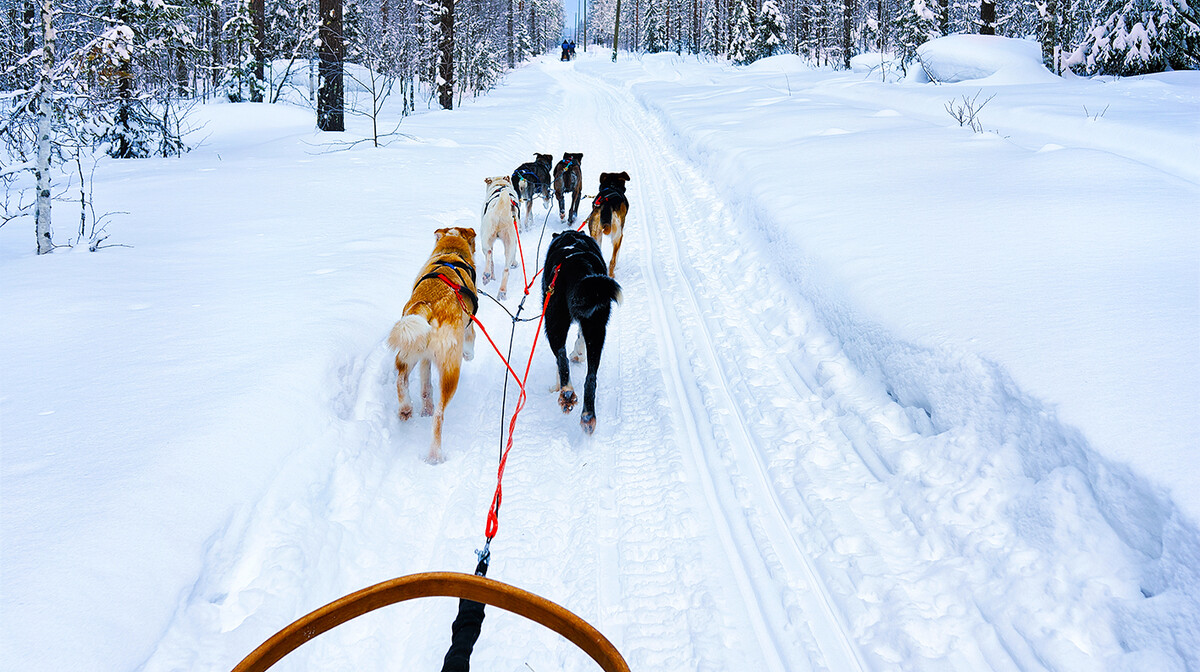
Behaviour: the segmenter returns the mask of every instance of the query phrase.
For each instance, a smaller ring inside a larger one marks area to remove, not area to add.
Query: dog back
[[[419,314],[434,326],[441,324],[462,324],[465,318],[463,305],[471,315],[475,313],[478,307],[474,253],[475,230],[468,228],[453,227],[436,230],[437,240],[432,254],[415,281],[412,294],[404,309],[404,315]],[[452,288],[442,277],[457,286]]]

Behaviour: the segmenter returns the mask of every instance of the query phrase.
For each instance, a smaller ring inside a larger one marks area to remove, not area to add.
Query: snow
[[[973,80],[994,85],[1056,82],[1058,78],[1041,65],[1041,45],[1034,40],[985,35],[971,35],[961,34],[937,38],[918,47],[917,56],[923,68],[917,68],[914,74],[927,76],[938,82],[951,83]]]
[[[424,465],[430,419],[399,423],[386,339],[439,227],[477,221],[486,176],[507,174],[535,151],[582,151],[586,195],[602,170],[628,170],[631,210],[617,276],[626,301],[615,311],[599,377],[596,435],[585,438],[548,391],[555,365],[531,322],[515,328],[514,360],[534,352],[529,403],[519,418],[490,576],[545,596],[579,613],[615,643],[635,670],[850,669],[1185,670],[1200,666],[1200,445],[1200,231],[1200,75],[1181,72],[1127,79],[1046,79],[994,55],[973,40],[953,47],[957,60],[992,64],[963,84],[882,83],[860,73],[814,69],[787,55],[741,68],[665,54],[641,58],[594,49],[569,64],[550,57],[510,74],[499,89],[452,112],[426,110],[405,119],[387,147],[337,144],[369,134],[369,119],[349,115],[346,135],[315,132],[313,111],[292,105],[204,104],[194,110],[200,147],[181,158],[101,163],[96,172],[96,211],[109,213],[110,248],[35,256],[31,227],[15,221],[0,229],[0,670],[223,670],[290,621],[342,595],[401,574],[472,569],[495,479],[504,366],[481,337],[446,417],[444,465]],[[426,600],[377,611],[300,648],[279,669],[435,669],[448,644],[453,600]],[[483,669],[595,669],[572,645],[521,619],[490,608],[474,661]],[[958,126],[943,109],[948,100],[980,94],[983,134]],[[510,321],[487,299],[479,317],[502,345]],[[521,233],[526,260],[537,258],[541,224]],[[61,201],[54,212],[60,241],[77,213]],[[536,205],[550,232],[565,226]]]

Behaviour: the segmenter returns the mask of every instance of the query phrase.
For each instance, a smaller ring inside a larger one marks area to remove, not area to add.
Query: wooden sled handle
[[[537,595],[485,577],[453,572],[432,572],[406,576],[379,583],[336,600],[295,621],[262,644],[237,665],[232,672],[263,672],[304,643],[341,624],[379,608],[411,599],[437,596],[467,599],[497,607],[528,618],[560,634],[588,654],[606,672],[629,672],[629,668],[618,651],[600,632],[568,610]]]

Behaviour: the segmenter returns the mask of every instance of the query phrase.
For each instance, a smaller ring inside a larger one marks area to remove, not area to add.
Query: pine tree
[[[785,20],[782,13],[774,0],[764,0],[758,16],[757,25],[756,50],[760,59],[780,53],[787,40],[785,26]]]
[[[647,53],[659,53],[667,50],[666,27],[661,17],[658,2],[650,1],[647,7],[645,19],[645,25],[644,48]]]
[[[733,11],[730,48],[729,53],[731,60],[737,65],[747,65],[756,60],[755,37],[755,28],[749,11],[744,0],[736,0]]]
[[[1194,69],[1200,66],[1200,31],[1193,12],[1182,0],[1109,0],[1100,13],[1100,18],[1087,32],[1083,41],[1067,61],[1067,65],[1080,67],[1086,72],[1127,76],[1172,69]]]
[[[897,19],[896,55],[900,62],[905,73],[916,55],[917,48],[926,42],[939,36],[939,20],[936,12],[927,4],[927,0],[913,0],[908,6],[908,10]]]
[[[251,0],[236,0],[231,16],[222,27],[222,33],[226,40],[226,50],[227,60],[222,85],[230,102],[261,101],[265,84],[259,74],[259,59],[256,54],[258,34]]]

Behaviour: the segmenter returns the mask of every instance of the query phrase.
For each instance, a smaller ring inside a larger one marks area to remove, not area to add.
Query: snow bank
[[[952,35],[933,40],[920,46],[917,51],[917,56],[923,68],[914,68],[914,76],[946,83],[969,81],[992,84],[1029,84],[1055,81],[1059,79],[1042,66],[1040,46],[1036,41],[985,35]]]

